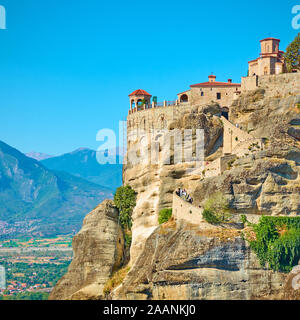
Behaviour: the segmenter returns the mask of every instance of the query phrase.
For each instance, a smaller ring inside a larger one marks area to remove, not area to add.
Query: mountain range
[[[76,232],[81,226],[83,218],[89,211],[95,207],[102,201],[107,198],[112,198],[113,194],[113,189],[86,180],[81,178],[81,172],[76,176],[62,170],[60,165],[55,166],[54,163],[48,164],[43,162],[51,159],[40,162],[27,156],[16,149],[0,141],[0,237],[6,237],[12,234],[27,234],[43,236],[49,236],[59,234]],[[74,155],[78,155],[80,160],[83,155],[88,161],[91,151],[81,150],[79,153],[75,152],[71,158],[77,164],[82,162],[75,160]],[[72,172],[77,167],[74,163],[72,170],[67,170]],[[70,163],[65,163],[66,168]],[[56,168],[50,169],[51,165]],[[70,156],[65,155],[68,160]],[[92,172],[88,171],[92,176]]]
[[[118,187],[122,185],[122,156],[118,152],[114,151],[113,154],[116,154],[116,164],[99,164],[97,160],[97,152],[93,150],[86,148],[80,148],[72,152],[64,154],[60,156],[54,157],[49,158],[41,161],[44,166],[51,170],[59,171],[63,171],[84,179],[93,183],[95,183],[114,190]],[[112,159],[114,156],[109,156],[104,159]]]
[[[25,154],[27,157],[32,158],[39,161],[47,159],[52,157],[54,156],[38,152],[31,151],[31,152]]]

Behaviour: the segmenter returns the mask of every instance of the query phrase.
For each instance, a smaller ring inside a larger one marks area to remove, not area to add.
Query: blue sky
[[[79,147],[97,148],[96,133],[103,128],[117,129],[119,120],[125,119],[129,106],[128,94],[139,88],[147,90],[161,101],[176,99],[176,93],[187,90],[190,84],[206,81],[211,72],[217,75],[217,80],[224,81],[231,77],[236,83],[247,73],[247,61],[256,58],[259,53],[259,40],[272,35],[281,39],[281,49],[285,49],[299,31],[291,29],[292,7],[298,3],[294,1],[198,1],[162,1],[154,1],[50,0],[0,0],[0,5],[5,6],[7,13],[7,30],[0,30],[0,139],[24,152],[33,150],[50,154],[60,154],[71,151]]]

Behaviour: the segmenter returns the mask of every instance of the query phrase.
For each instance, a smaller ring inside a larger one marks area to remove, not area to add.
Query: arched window
[[[183,94],[180,98],[180,102],[188,102],[188,96],[185,94]]]
[[[268,75],[268,67],[266,67],[268,66],[264,67],[264,75]]]
[[[131,107],[134,108],[135,108],[135,102],[132,98],[131,103]]]

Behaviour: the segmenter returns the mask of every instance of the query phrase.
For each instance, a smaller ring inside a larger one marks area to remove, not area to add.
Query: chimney
[[[228,83],[232,83],[232,79],[228,79]]]

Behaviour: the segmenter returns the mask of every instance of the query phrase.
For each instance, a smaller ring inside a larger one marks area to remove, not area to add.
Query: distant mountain
[[[81,148],[69,153],[56,157],[54,157],[41,161],[43,165],[52,170],[60,171],[64,171],[76,176],[87,180],[94,183],[107,187],[113,190],[122,185],[122,164],[108,164],[102,165],[98,163],[96,156],[97,155],[96,151],[86,148]],[[122,163],[122,157],[120,157],[118,152],[116,151],[117,157],[121,159],[119,162]]]
[[[32,158],[38,161],[39,161],[43,160],[48,159],[53,157],[55,157],[47,154],[31,151],[33,152],[30,152],[25,154],[27,157]]]
[[[51,235],[74,232],[80,228],[84,216],[106,198],[112,198],[112,191],[108,188],[101,186],[63,172],[49,170],[44,165],[37,161],[26,156],[0,140],[0,236],[9,233],[43,235]]]

